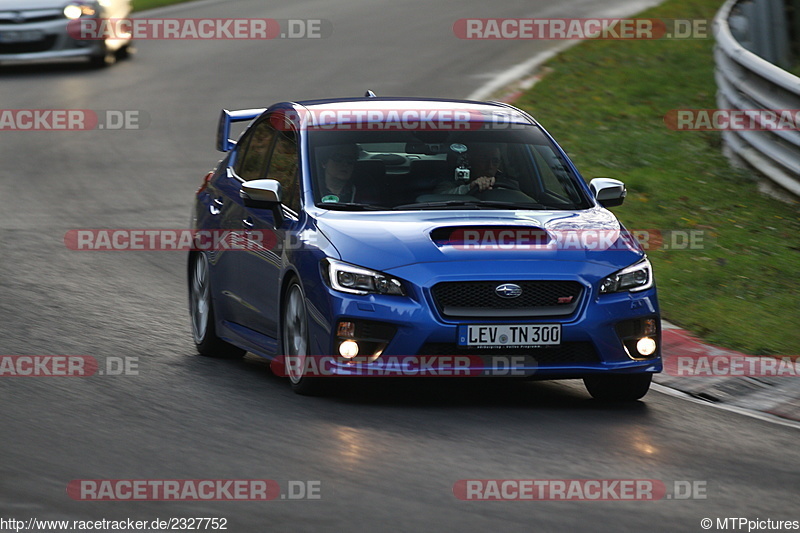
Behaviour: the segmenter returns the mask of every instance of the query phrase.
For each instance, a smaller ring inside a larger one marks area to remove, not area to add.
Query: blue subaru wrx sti
[[[216,144],[226,155],[198,190],[193,215],[196,243],[188,262],[189,298],[194,340],[201,355],[240,356],[247,351],[271,359],[273,368],[285,371],[296,393],[316,394],[335,376],[417,375],[522,376],[529,379],[582,379],[593,397],[605,400],[637,400],[647,393],[653,373],[662,371],[660,317],[652,269],[642,249],[607,208],[622,204],[627,191],[620,181],[599,177],[586,184],[559,144],[528,114],[507,104],[437,99],[377,98],[369,92],[366,97],[278,103],[266,109],[222,111]],[[237,141],[230,139],[233,122],[251,121]]]

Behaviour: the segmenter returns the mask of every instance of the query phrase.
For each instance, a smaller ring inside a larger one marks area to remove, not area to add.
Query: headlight
[[[81,3],[74,3],[66,6],[63,11],[65,17],[71,20],[79,19],[82,16],[93,16],[95,12],[94,8],[89,5]]]
[[[406,295],[400,280],[372,270],[331,259],[325,259],[323,265],[327,271],[327,278],[330,285],[334,290],[349,293],[362,295],[372,293],[394,295]]]
[[[644,290],[653,286],[653,279],[652,266],[646,258],[641,261],[633,265],[619,271],[603,279],[600,284],[600,293],[602,294],[626,291],[634,292]]]

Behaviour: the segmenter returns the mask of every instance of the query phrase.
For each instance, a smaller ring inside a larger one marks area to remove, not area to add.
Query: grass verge
[[[190,1],[191,0],[133,0],[133,11],[140,11],[148,9]]]
[[[749,174],[731,167],[721,152],[721,135],[717,132],[679,132],[668,129],[662,119],[669,110],[686,108],[703,109],[716,108],[712,38],[687,40],[587,41],[557,56],[546,65],[553,70],[515,103],[530,112],[559,140],[586,178],[609,176],[626,181],[629,192],[625,205],[613,209],[629,229],[705,230],[704,247],[696,250],[653,250],[648,253],[654,265],[664,317],[710,342],[756,355],[800,354],[800,250],[800,220],[797,207],[761,195]],[[638,16],[642,17],[673,19],[713,18],[722,0],[671,0]]]

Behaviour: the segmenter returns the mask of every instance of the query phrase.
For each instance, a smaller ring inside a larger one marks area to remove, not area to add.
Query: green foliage
[[[626,203],[614,210],[629,229],[702,230],[704,236],[703,249],[685,250],[654,249],[648,252],[654,265],[664,317],[714,343],[754,354],[800,354],[800,238],[800,219],[797,205],[789,205],[759,194],[756,182],[743,171],[731,167],[721,152],[721,138],[718,132],[673,131],[666,126],[663,117],[671,110],[687,108],[703,109],[716,108],[712,38],[685,40],[587,41],[561,54],[546,65],[553,71],[515,103],[532,114],[560,141],[587,180],[604,175],[624,180],[629,191]],[[638,16],[652,18],[706,18],[711,20],[722,2],[718,0],[671,0]]]

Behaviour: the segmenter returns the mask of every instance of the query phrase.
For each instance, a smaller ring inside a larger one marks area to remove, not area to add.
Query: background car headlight
[[[372,270],[331,259],[327,259],[323,262],[327,269],[327,278],[331,287],[338,291],[355,294],[366,294],[371,293],[395,295],[406,295],[400,280]]]
[[[653,277],[652,268],[650,262],[646,258],[641,261],[633,265],[619,271],[603,279],[600,284],[600,293],[602,294],[625,291],[635,292],[650,288],[653,284]]]
[[[93,16],[95,13],[95,9],[91,6],[87,4],[81,3],[74,3],[66,6],[63,11],[65,17],[71,20],[77,19],[83,16]]]

